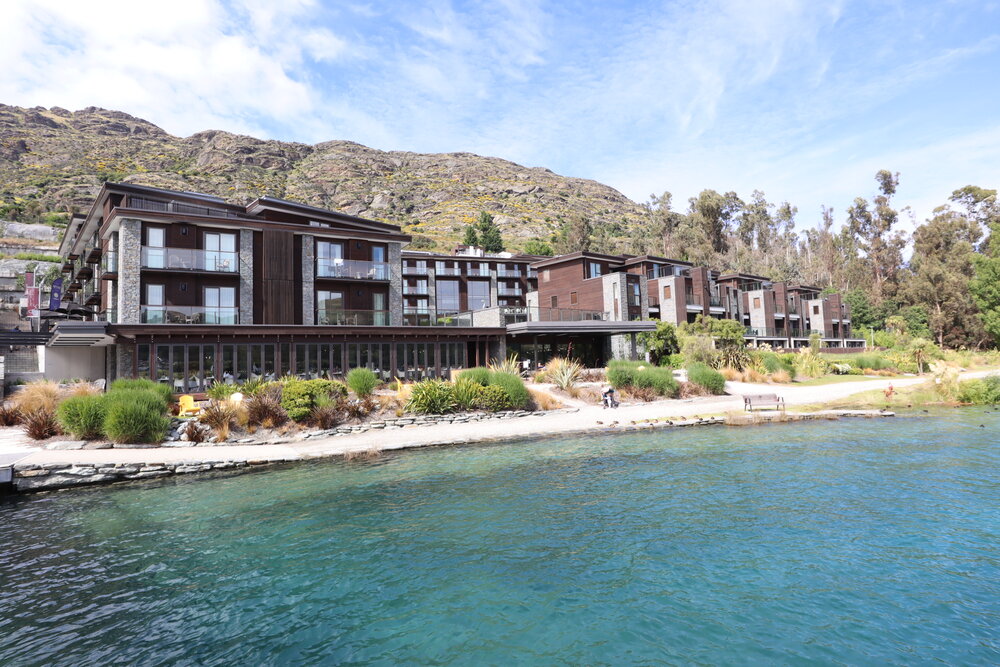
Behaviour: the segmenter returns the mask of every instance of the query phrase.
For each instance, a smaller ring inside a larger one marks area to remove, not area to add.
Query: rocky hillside
[[[505,160],[465,153],[431,154],[380,151],[347,141],[331,141],[315,145],[262,140],[220,131],[204,131],[185,138],[172,136],[151,123],[120,112],[91,107],[74,113],[57,107],[28,109],[0,104],[0,218],[59,223],[69,209],[85,207],[107,179],[155,186],[212,193],[241,204],[265,194],[401,225],[410,233],[430,238],[440,250],[459,240],[464,226],[485,211],[493,213],[510,247],[517,248],[530,238],[548,239],[563,222],[584,215],[604,237],[622,242],[634,235],[643,220],[643,208],[612,188],[590,180],[563,177],[542,168],[527,168]]]

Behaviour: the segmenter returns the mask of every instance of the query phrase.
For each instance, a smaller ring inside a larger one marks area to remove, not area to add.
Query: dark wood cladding
[[[262,304],[261,324],[294,324],[296,320],[296,302],[301,311],[301,289],[301,276],[296,290],[296,269],[301,267],[301,259],[296,263],[296,236],[291,232],[264,229],[262,233],[263,256],[259,266]]]
[[[539,307],[544,308],[556,307],[595,311],[605,311],[602,277],[584,279],[587,262],[592,260],[580,259],[573,262],[568,262],[539,269],[538,287]],[[577,303],[572,302],[572,293],[576,293]],[[557,299],[555,304],[551,303],[553,295]],[[603,263],[602,270],[608,268]]]

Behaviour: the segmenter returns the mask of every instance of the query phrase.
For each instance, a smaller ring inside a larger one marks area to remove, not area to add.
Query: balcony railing
[[[429,289],[427,285],[405,285],[404,283],[403,290],[404,295],[428,295]]]
[[[316,325],[351,326],[390,326],[389,310],[342,310],[322,309],[317,312]]]
[[[333,278],[388,281],[390,273],[390,265],[385,262],[376,262],[357,260],[348,260],[333,258],[318,258],[317,263],[317,277],[324,278]]]
[[[404,309],[403,318],[404,325],[411,326],[457,326],[472,327],[472,316],[470,312],[432,314],[429,310],[419,309]]]
[[[213,272],[234,273],[239,271],[238,253],[222,251],[192,249],[168,248],[142,246],[140,260],[143,268],[160,269],[170,269]]]
[[[502,285],[498,287],[498,292],[499,296],[523,296],[523,292],[520,288],[516,288],[506,287]]]
[[[703,303],[701,296],[688,293],[685,296],[686,304],[690,306],[695,306],[702,307]]]
[[[115,251],[108,251],[102,255],[101,262],[101,275],[110,274],[117,274],[118,270],[118,253]]]
[[[710,307],[715,308],[723,308],[723,302],[721,298],[716,296],[709,296],[709,303]]]
[[[664,277],[681,276],[686,275],[687,270],[682,267],[674,266],[656,266],[646,271],[646,275],[647,279],[655,279]]]
[[[572,309],[549,308],[514,306],[500,307],[500,313],[505,324],[534,321],[549,322],[590,321],[599,321],[608,320],[607,312]]]
[[[140,309],[141,322],[151,324],[201,324],[234,325],[239,323],[239,313],[237,307],[179,306],[164,306],[142,305]]]
[[[422,275],[427,275],[430,269],[426,266],[415,266],[403,265],[403,274]]]
[[[436,276],[461,276],[461,267],[454,267],[440,266],[435,268],[435,272]]]
[[[783,338],[787,338],[787,329],[783,328],[750,327],[747,327],[745,336],[750,337]]]
[[[109,308],[97,314],[94,318],[98,321],[103,321],[111,323],[118,323],[117,310],[113,308]]]
[[[467,269],[467,275],[471,277],[490,277],[491,273],[488,267],[484,268],[477,266],[468,266]]]
[[[511,277],[518,278],[522,276],[522,271],[518,268],[511,269],[511,268],[498,267],[497,272],[498,277]]]

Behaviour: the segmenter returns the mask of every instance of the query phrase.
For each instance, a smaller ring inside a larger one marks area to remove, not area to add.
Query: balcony
[[[498,296],[505,296],[518,297],[523,296],[523,291],[518,287],[509,287],[501,285],[498,288]]]
[[[582,321],[604,321],[609,319],[607,313],[600,311],[595,311],[572,309],[529,307],[500,307],[501,318],[505,325],[520,322],[559,322]]]
[[[404,325],[409,326],[463,326],[468,327],[472,326],[472,318],[471,313],[466,312],[460,313],[444,313],[436,315],[425,309],[404,309],[403,318]]]
[[[390,277],[390,265],[385,262],[375,262],[359,260],[347,260],[336,258],[318,258],[317,263],[317,278],[388,281]]]
[[[688,293],[685,296],[685,301],[688,309],[695,309],[700,310],[703,306],[703,301],[701,296]]]
[[[516,278],[520,278],[522,275],[521,269],[517,268],[512,269],[510,268],[498,267],[497,272],[498,277]]]
[[[429,289],[427,285],[403,285],[403,294],[408,296],[413,295],[429,295]]]
[[[92,247],[88,252],[86,259],[86,263],[93,264],[101,262],[101,256],[102,252],[100,247]]]
[[[142,268],[227,273],[235,273],[239,271],[238,253],[210,250],[170,248],[143,246],[141,250],[140,260]]]
[[[452,267],[440,266],[435,268],[435,272],[436,276],[461,276],[461,267]]]
[[[477,266],[467,266],[467,275],[470,277],[490,277],[491,273],[488,267],[484,268]]]
[[[721,298],[717,296],[709,296],[709,304],[710,308],[717,308],[721,309],[724,308],[723,302]]]
[[[411,266],[403,265],[403,273],[411,275],[428,275],[429,271],[428,266]]]
[[[223,325],[234,325],[239,323],[239,313],[236,307],[179,306],[140,305],[140,322],[150,324],[200,324]]]
[[[678,266],[658,265],[646,271],[646,277],[651,280],[664,277],[683,276],[687,275],[687,270]]]
[[[118,253],[115,251],[110,251],[105,253],[104,253],[101,259],[101,272],[100,270],[101,279],[109,279],[117,277],[118,269]]]
[[[787,330],[783,328],[748,327],[747,326],[745,335],[746,337],[755,338],[787,338]]]
[[[316,325],[331,326],[389,326],[390,319],[388,310],[344,310],[322,309],[317,312]]]

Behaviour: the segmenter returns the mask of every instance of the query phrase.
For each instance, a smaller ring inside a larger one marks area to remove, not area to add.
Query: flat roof
[[[631,333],[637,333],[656,330],[656,323],[652,321],[619,321],[586,320],[582,321],[547,322],[543,321],[520,322],[506,325],[508,335],[533,334],[566,334],[575,335],[596,334],[609,335]]]

